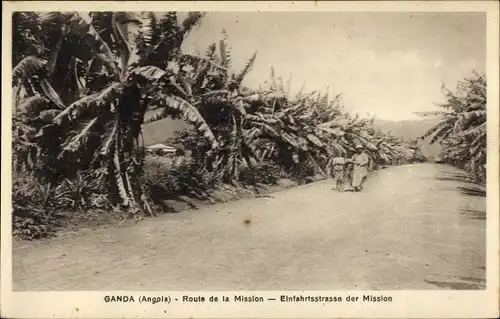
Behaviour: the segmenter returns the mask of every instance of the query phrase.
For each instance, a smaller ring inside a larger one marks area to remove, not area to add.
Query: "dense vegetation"
[[[328,175],[328,164],[334,156],[352,156],[355,142],[364,145],[376,165],[400,164],[415,160],[414,145],[374,129],[372,120],[350,115],[344,111],[340,96],[330,97],[326,94],[300,92],[292,97],[289,92],[289,85],[271,71],[271,78],[264,87],[255,90],[244,86],[243,81],[257,58],[256,53],[249,55],[248,64],[241,70],[234,71],[231,66],[231,53],[226,36],[209,47],[203,57],[182,53],[181,44],[191,30],[199,24],[203,15],[197,12],[190,13],[180,22],[175,11],[162,15],[146,13],[139,16],[123,12],[90,12],[88,17],[75,13],[50,12],[46,13],[15,13],[13,17],[13,134],[13,227],[15,235],[27,238],[46,236],[60,220],[60,216],[69,212],[99,210],[104,214],[112,209],[135,214],[150,215],[163,210],[158,206],[165,199],[182,195],[204,198],[210,198],[209,190],[221,185],[244,188],[262,184],[272,184],[285,177],[303,182],[314,175]],[[168,164],[160,157],[146,156],[141,134],[142,126],[168,117],[181,118],[192,124],[193,130],[181,133],[170,142],[192,154],[174,165]]]
[[[444,93],[447,101],[440,106],[444,109],[442,112],[436,112],[428,115],[439,115],[443,118],[438,124],[430,129],[422,138],[431,138],[431,143],[441,143],[443,147],[441,154],[442,160],[447,163],[466,170],[470,175],[471,180],[482,183],[486,182],[486,166],[487,152],[486,137],[487,129],[486,124],[487,84],[485,75],[480,75],[474,71],[473,75],[459,82],[457,86],[456,93],[444,88]]]

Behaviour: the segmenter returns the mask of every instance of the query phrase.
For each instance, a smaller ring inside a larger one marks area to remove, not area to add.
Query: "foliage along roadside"
[[[193,184],[209,188],[222,183],[243,187],[259,178],[247,173],[260,171],[300,179],[319,174],[326,176],[330,159],[335,156],[352,156],[354,143],[362,143],[377,164],[384,165],[413,161],[411,145],[397,138],[375,130],[372,121],[348,114],[343,110],[340,95],[331,99],[327,94],[314,93],[289,96],[289,86],[271,72],[271,81],[263,88],[252,90],[242,84],[257,57],[257,53],[252,54],[242,71],[233,72],[231,68],[231,52],[226,37],[211,45],[204,56],[182,54],[181,45],[190,30],[199,24],[203,15],[193,11],[181,22],[174,11],[159,16],[150,12],[138,17],[126,12],[91,12],[88,19],[76,12],[14,13],[13,45],[14,163],[16,173],[25,177],[14,184],[14,202],[35,196],[33,216],[16,204],[14,211],[16,229],[35,229],[22,223],[43,224],[48,212],[94,208],[123,210],[152,216],[161,197],[154,200],[155,193],[147,179],[144,150],[141,140],[142,125],[168,117],[181,118],[193,124],[195,145],[192,151],[194,162],[182,168],[177,177],[183,186],[174,190],[163,187],[163,197],[181,192],[193,193]],[[28,180],[40,184],[40,191],[34,195],[19,184]],[[171,171],[164,178],[178,173]]]
[[[487,134],[486,120],[487,112],[486,108],[487,104],[487,84],[485,75],[474,72],[471,76],[467,77],[463,80],[458,82],[455,93],[450,90],[442,87],[447,101],[439,106],[444,110],[427,114],[423,114],[424,116],[437,115],[441,117],[441,121],[435,126],[428,130],[421,138],[430,138],[432,143],[440,143],[443,147],[440,156],[443,162],[447,163],[459,168],[466,170],[469,174],[471,180],[481,183],[486,183],[486,164],[487,154],[486,150]]]

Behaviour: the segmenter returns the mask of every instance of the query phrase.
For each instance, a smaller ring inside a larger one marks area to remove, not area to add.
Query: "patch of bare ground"
[[[178,214],[167,214],[122,227],[99,228],[62,237],[30,242],[15,242],[13,249],[13,290],[296,290],[355,290],[484,289],[486,282],[486,198],[463,193],[459,188],[473,186],[465,181],[445,179],[440,177],[461,172],[445,165],[419,164],[388,168],[371,174],[362,193],[341,193],[331,190],[333,181],[327,180],[275,192],[266,197],[252,197],[188,210]]]

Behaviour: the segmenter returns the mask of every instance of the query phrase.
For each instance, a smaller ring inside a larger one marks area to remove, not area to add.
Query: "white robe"
[[[355,154],[352,159],[353,159],[354,164],[353,177],[352,185],[353,187],[357,187],[361,186],[365,177],[367,176],[368,172],[368,165],[370,161],[370,160],[367,154],[363,152],[363,153],[359,154]]]

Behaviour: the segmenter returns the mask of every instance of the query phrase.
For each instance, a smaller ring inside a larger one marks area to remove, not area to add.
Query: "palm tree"
[[[256,52],[252,55],[243,69],[238,72],[231,72],[231,51],[227,41],[227,35],[223,30],[223,38],[217,43],[210,45],[204,56],[193,56],[181,55],[172,62],[171,68],[179,70],[175,76],[170,77],[165,85],[174,86],[176,94],[195,107],[204,119],[214,135],[214,140],[218,147],[214,148],[215,142],[211,146],[203,145],[192,154],[196,157],[198,163],[205,162],[209,171],[220,171],[222,180],[229,183],[236,183],[238,178],[237,169],[238,163],[247,156],[248,151],[243,140],[245,133],[241,128],[246,114],[244,99],[246,89],[242,86],[242,82],[250,70],[256,58]],[[149,113],[146,122],[170,116],[169,110],[159,109]]]
[[[49,57],[27,56],[17,64],[13,72],[14,92],[26,91],[23,97],[16,93],[16,98],[21,99],[20,108],[36,105],[46,112],[35,139],[45,154],[56,154],[58,164],[73,162],[78,170],[94,169],[102,180],[110,182],[111,192],[119,195],[122,205],[126,207],[134,206],[150,211],[140,180],[143,154],[140,142],[141,129],[146,111],[157,108],[176,114],[193,124],[216,146],[215,138],[196,108],[177,94],[175,84],[167,80],[177,76],[176,72],[166,68],[168,63],[180,55],[180,47],[185,36],[200,21],[202,14],[196,12],[190,13],[182,23],[178,23],[176,13],[169,13],[157,23],[152,13],[146,21],[147,31],[141,30],[134,40],[128,25],[145,25],[132,14],[125,12],[91,12],[88,21],[78,13],[52,12],[38,16],[42,30],[53,32],[45,47],[54,47]],[[55,165],[57,174],[68,174],[61,166]],[[60,78],[70,78],[72,86]],[[41,141],[51,141],[51,149]],[[67,56],[73,56],[72,63],[67,63]],[[57,77],[51,75],[56,71],[60,73]],[[135,46],[136,39],[139,46]]]
[[[248,90],[240,90],[242,106],[245,112],[241,122],[241,139],[239,150],[247,152],[242,153],[241,162],[248,167],[253,162],[261,163],[266,160],[276,162],[291,172],[309,166],[311,170],[316,172],[324,175],[328,161],[335,156],[352,156],[355,144],[360,143],[365,146],[371,156],[377,160],[385,157],[387,162],[398,159],[402,162],[407,161],[411,157],[409,145],[386,134],[376,132],[373,126],[373,120],[363,119],[358,116],[353,117],[344,111],[340,94],[330,100],[328,94],[312,93],[304,96],[301,91],[294,98],[290,98],[288,90],[290,79],[285,87],[281,78],[276,78],[273,68],[271,70],[271,79],[266,86],[256,91]]]
[[[422,137],[422,140],[431,136],[431,143],[439,142],[443,145],[442,156],[444,161],[448,163],[468,171],[474,180],[484,181],[486,174],[486,116],[487,88],[486,77],[474,71],[472,75],[459,82],[455,93],[443,87],[446,99],[446,103],[439,105],[444,111],[432,114],[439,114],[443,119],[435,126],[428,130]]]

